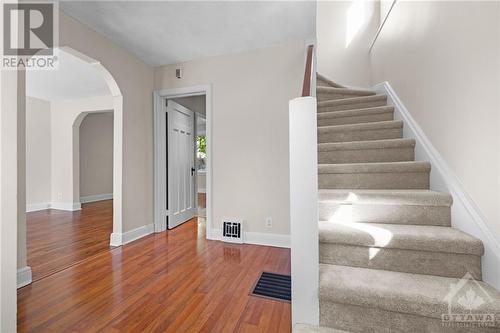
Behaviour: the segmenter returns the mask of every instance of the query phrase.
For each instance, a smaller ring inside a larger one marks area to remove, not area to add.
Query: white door
[[[195,213],[195,196],[194,179],[195,175],[194,160],[194,113],[190,110],[172,101],[168,101],[167,108],[169,122],[168,137],[169,142],[168,159],[168,192],[169,209],[168,226],[169,230],[193,218]]]

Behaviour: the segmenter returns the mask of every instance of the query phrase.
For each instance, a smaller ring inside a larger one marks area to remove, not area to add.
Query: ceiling
[[[101,74],[93,67],[88,63],[60,49],[59,50],[58,58],[59,66],[58,70],[28,70],[26,74],[26,95],[49,101],[53,101],[109,95],[110,92]]]
[[[239,52],[247,50],[267,47],[288,42],[313,38],[315,34],[315,23],[316,5],[315,1],[212,1],[199,2],[187,1],[104,1],[100,2],[88,1],[61,1],[59,5],[62,11],[109,38],[136,55],[149,65],[157,66],[175,63],[211,56]]]

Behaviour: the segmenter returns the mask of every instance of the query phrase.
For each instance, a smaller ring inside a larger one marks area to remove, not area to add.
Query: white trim
[[[72,203],[70,202],[52,202],[50,205],[50,209],[62,210],[67,211],[76,211],[81,210],[81,203],[79,202]]]
[[[169,213],[165,204],[166,200],[165,195],[166,191],[165,186],[166,182],[164,169],[166,164],[165,157],[166,130],[164,126],[165,122],[164,105],[163,101],[167,99],[191,96],[206,95],[206,133],[207,147],[206,170],[207,215],[206,224],[206,239],[212,239],[212,222],[213,218],[212,213],[212,148],[213,143],[212,138],[212,86],[208,84],[198,86],[170,89],[155,90],[153,93],[154,99],[154,182],[155,186],[154,193],[154,228],[155,232],[161,232],[167,229],[166,217]]]
[[[25,286],[31,283],[32,281],[32,271],[30,266],[26,266],[21,268],[17,269],[17,288],[20,288]]]
[[[112,233],[110,237],[110,246],[121,246],[139,239],[153,233],[155,231],[155,227],[153,223],[152,224],[148,224],[134,229],[121,234]]]
[[[243,233],[243,243],[248,244],[286,248],[290,248],[290,235],[284,234],[265,233],[253,232],[249,232],[247,231]],[[212,240],[222,240],[222,229],[213,229]]]
[[[197,193],[206,193],[206,188],[198,188],[197,191]]]
[[[294,99],[289,102],[289,171],[290,235],[291,249],[290,253],[292,286],[292,313],[291,317],[292,325],[298,323],[314,325],[319,325],[319,300],[318,296],[319,284],[318,197],[317,122],[317,103],[315,97],[303,97]]]
[[[388,82],[376,84],[373,88],[376,92],[386,94],[388,97],[387,104],[395,107],[395,119],[403,120],[405,125],[403,130],[405,138],[412,138],[416,140],[415,155],[415,160],[425,160],[431,162],[431,189],[442,192],[449,193],[452,195],[454,202],[452,206],[452,225],[457,228],[474,236],[482,240],[485,247],[485,254],[482,259],[483,265],[483,280],[500,290],[500,244],[494,232],[488,225],[485,218],[479,208],[473,200],[468,194],[459,179],[448,165],[445,160],[432,144],[423,131],[399,98]]]
[[[44,203],[39,203],[27,204],[26,208],[26,212],[32,212],[37,211],[50,209],[51,205],[51,203],[50,202],[46,202]]]
[[[86,196],[80,197],[80,202],[83,203],[97,202],[98,201],[109,200],[113,199],[113,193],[106,193],[104,194],[99,194]]]

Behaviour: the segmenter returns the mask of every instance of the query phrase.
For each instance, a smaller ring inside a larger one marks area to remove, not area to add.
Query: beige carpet
[[[415,140],[403,138],[404,123],[394,119],[394,108],[387,104],[387,97],[370,91],[348,89],[318,74],[317,80],[318,118],[318,152],[320,283],[320,326],[355,332],[500,332],[500,293],[482,281],[481,260],[484,250],[482,242],[474,237],[451,227],[451,211],[452,199],[449,194],[429,190],[431,166],[428,161],[414,161]],[[487,314],[493,318],[455,316],[451,322],[446,315]],[[318,328],[302,327],[296,332],[323,332]]]

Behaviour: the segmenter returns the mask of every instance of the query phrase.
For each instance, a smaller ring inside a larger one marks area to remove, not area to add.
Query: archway
[[[112,98],[112,107],[114,115],[113,128],[114,132],[113,139],[113,232],[110,237],[110,246],[122,246],[122,236],[123,232],[122,225],[122,163],[123,159],[122,155],[123,149],[123,97],[119,87],[116,81],[111,74],[100,62],[77,51],[69,47],[64,46],[60,48],[70,54],[88,63],[100,73],[110,91]],[[82,121],[86,114],[82,111],[75,119],[73,128]],[[73,175],[74,182],[79,180],[79,172],[74,170]],[[75,139],[72,144],[75,145]],[[75,130],[74,132],[73,137],[75,137]],[[74,194],[76,190],[74,186]]]

